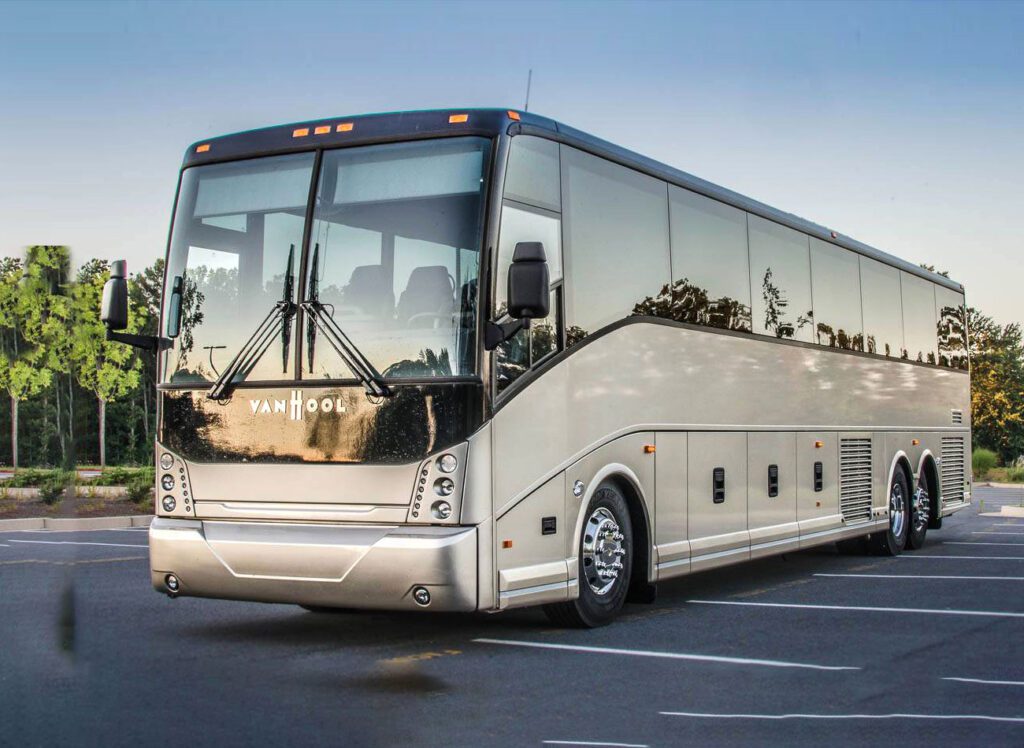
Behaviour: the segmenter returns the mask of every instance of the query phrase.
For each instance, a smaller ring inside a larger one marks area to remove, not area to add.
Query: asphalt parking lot
[[[747,745],[1023,745],[1024,726],[1024,519],[978,515],[1024,499],[1024,491],[977,487],[973,507],[947,520],[943,530],[930,533],[926,549],[891,559],[839,555],[831,546],[662,583],[656,604],[630,606],[617,624],[594,631],[555,630],[538,610],[495,615],[317,614],[288,606],[165,598],[149,588],[145,530],[0,533],[0,743],[7,745],[170,743],[479,746],[597,745],[602,746]]]

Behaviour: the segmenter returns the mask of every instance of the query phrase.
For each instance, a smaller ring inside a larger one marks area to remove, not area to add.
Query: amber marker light
[[[646,444],[643,448],[644,454],[652,454],[656,452],[656,446],[652,444]]]
[[[824,444],[824,442],[819,440],[815,441],[814,445],[816,449],[818,449],[823,448]]]
[[[508,549],[513,547],[513,541],[511,540],[503,540],[502,543],[502,548],[504,549]]]
[[[507,113],[509,118],[516,121],[520,121],[521,117],[519,113],[510,109]]]
[[[912,445],[914,446],[918,446],[920,444],[920,440],[918,439],[913,439],[912,441]]]
[[[314,130],[314,134],[318,135],[327,134],[331,132],[331,128],[328,124],[328,126],[317,126]]]
[[[336,126],[336,132],[348,132],[353,130],[354,124],[350,122],[348,123],[341,123]]]
[[[196,147],[196,153],[204,153],[210,151],[210,144],[203,144]]]
[[[292,138],[304,137],[309,135],[309,128],[299,128],[294,130],[293,129]]]
[[[468,114],[451,114],[448,120],[449,124],[464,123],[468,122]]]

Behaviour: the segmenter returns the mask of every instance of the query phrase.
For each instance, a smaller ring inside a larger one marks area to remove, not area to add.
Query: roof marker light
[[[309,127],[305,128],[300,128],[293,130],[292,137],[295,138],[307,136],[309,135]]]
[[[206,144],[197,145],[196,150],[197,153],[204,153],[210,151],[210,145],[209,143]]]
[[[450,124],[460,123],[464,123],[468,122],[468,114],[451,114],[448,120]]]
[[[314,134],[318,135],[330,133],[332,128],[328,125],[329,126],[317,126],[314,130]]]
[[[507,113],[509,118],[516,121],[520,121],[521,117],[519,113],[510,109]]]
[[[336,128],[336,132],[348,132],[353,130],[354,124],[350,122],[338,124]]]

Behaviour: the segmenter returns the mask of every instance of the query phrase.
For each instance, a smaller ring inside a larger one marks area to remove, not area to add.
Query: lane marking
[[[642,744],[611,742],[583,741],[565,740],[544,740],[542,744],[551,745],[584,746],[592,746],[614,748],[649,748],[648,744]]]
[[[783,661],[694,654],[625,649],[523,641],[482,638],[472,639],[477,643],[544,649],[549,649],[600,654],[607,654],[696,661],[789,668],[796,668],[831,671],[850,670],[861,670],[861,667],[841,666],[831,666]]]
[[[842,573],[817,573],[812,576],[821,577],[866,578],[905,579],[909,580],[922,579],[947,580],[990,580],[1013,581],[1024,581],[1024,577],[977,576],[959,575],[907,575],[885,574],[864,574]]]
[[[1024,532],[1018,532],[996,531],[973,531],[972,534],[1000,535],[1019,536],[1024,536]]]
[[[57,566],[87,564],[95,564],[134,561],[141,560],[148,561],[148,557],[138,556],[130,557],[119,557],[99,559],[83,559],[63,561],[40,559],[24,559],[5,561],[0,561],[0,566],[10,566],[32,564],[57,565]]]
[[[8,539],[10,543],[30,544],[65,545],[88,546],[125,547],[136,548],[148,548],[148,544],[127,544],[109,543],[76,541],[55,541],[33,540],[24,540]]]
[[[741,713],[727,714],[679,712],[658,712],[662,715],[669,716],[700,718],[770,720],[806,719],[811,720],[851,720],[855,719],[872,720],[901,719],[936,720],[974,720],[1015,723],[1024,723],[1024,717],[1005,717],[985,715],[908,714],[902,713],[880,714],[802,714],[798,713],[786,714],[745,714]]]
[[[991,680],[978,679],[955,677],[944,677],[942,680],[971,683],[993,685],[1024,686],[1024,681],[1013,681]]]
[[[991,617],[1024,618],[1024,613],[993,611],[974,611],[960,610],[881,607],[802,604],[732,601],[691,600],[685,602],[696,604],[782,608],[847,611],[868,612],[911,613],[935,615],[939,614]]]
[[[1001,542],[979,541],[944,541],[943,545],[970,545],[993,546],[1001,546],[1020,547],[1024,548],[1024,543],[1012,542]]]
[[[927,560],[933,559],[948,560],[982,560],[989,561],[996,560],[1019,561],[1024,561],[1024,557],[983,556],[964,556],[942,555],[900,555],[895,558],[900,559]]]

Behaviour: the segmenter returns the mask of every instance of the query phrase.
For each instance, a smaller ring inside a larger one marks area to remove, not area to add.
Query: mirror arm
[[[488,320],[485,326],[484,335],[484,341],[486,350],[493,350],[523,329],[529,329],[530,325],[530,319],[513,319],[504,323]]]
[[[110,341],[119,342],[134,347],[149,351],[156,352],[169,349],[173,345],[173,341],[167,338],[152,336],[139,335],[117,332],[107,328],[106,333],[106,340]]]

